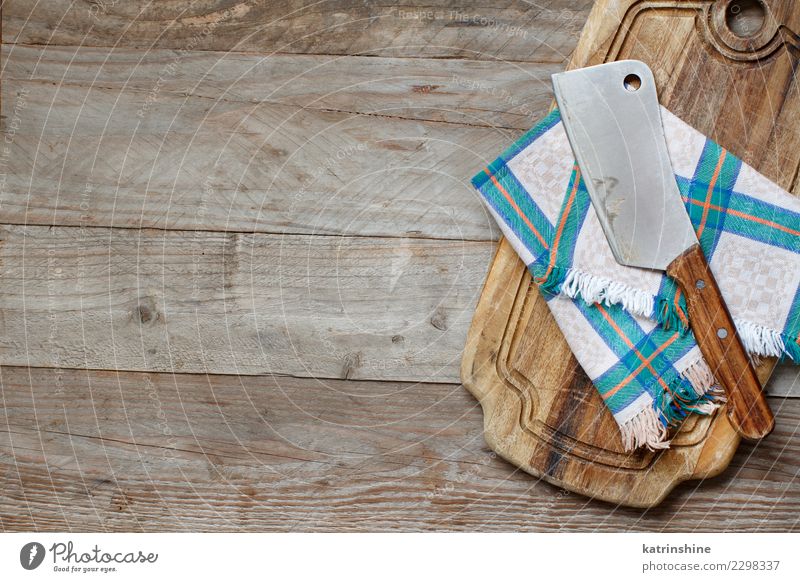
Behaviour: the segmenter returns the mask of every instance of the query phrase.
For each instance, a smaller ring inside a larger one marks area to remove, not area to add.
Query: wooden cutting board
[[[527,472],[566,489],[615,503],[638,507],[656,506],[680,481],[712,477],[726,468],[740,441],[721,411],[711,417],[690,416],[674,439],[670,449],[659,454],[645,451],[624,452],[616,423],[573,356],[526,269],[509,244],[501,241],[482,293],[467,340],[462,365],[463,384],[480,400],[484,413],[485,437],[492,450]],[[704,1],[600,0],[593,9],[568,68],[574,68],[628,58],[645,61],[654,72],[662,104],[792,193],[798,193],[797,175],[800,164],[800,94],[793,71],[800,51],[800,3],[785,1],[730,0]],[[768,379],[775,362],[768,362],[758,372],[763,384]]]

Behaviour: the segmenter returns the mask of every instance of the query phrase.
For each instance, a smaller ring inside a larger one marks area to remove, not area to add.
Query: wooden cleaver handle
[[[685,294],[691,327],[702,354],[726,393],[728,417],[735,430],[745,439],[759,439],[770,433],[774,427],[774,418],[762,390],[760,383],[745,351],[719,289],[699,244],[695,244],[669,264],[666,272],[677,281]]]

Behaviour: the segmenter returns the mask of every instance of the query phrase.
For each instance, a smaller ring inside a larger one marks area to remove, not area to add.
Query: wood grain
[[[231,52],[152,49],[145,51],[123,48],[5,45],[2,52],[2,68],[5,81],[28,82],[39,87],[53,85],[83,87],[100,93],[109,92],[121,98],[141,101],[157,87],[157,94],[151,95],[151,101],[166,96],[186,98],[181,109],[198,109],[209,102],[226,101],[248,104],[278,104],[307,109],[505,129],[527,130],[547,109],[552,99],[550,76],[563,68],[560,64],[490,62],[455,59],[446,60],[427,58],[410,59],[377,57],[274,54],[268,55]],[[103,111],[101,107],[91,114],[96,117]]]
[[[670,263],[666,270],[667,274],[677,281],[683,291],[694,336],[706,362],[725,391],[728,403],[727,408],[728,419],[741,438],[758,439],[766,437],[774,427],[774,417],[762,392],[762,387],[737,332],[730,313],[722,297],[721,292],[698,242]]]
[[[4,43],[110,46],[148,49],[155,48],[252,51],[265,54],[276,53],[333,54],[476,59],[507,61],[565,62],[574,46],[592,3],[588,0],[557,0],[533,5],[522,0],[504,0],[488,5],[478,0],[462,0],[456,3],[445,0],[432,0],[421,5],[334,0],[313,1],[295,0],[270,1],[246,0],[234,3],[224,0],[211,0],[200,2],[166,2],[99,0],[53,0],[32,4],[24,0],[6,0],[3,4]]]
[[[661,507],[643,512],[589,500],[534,479],[502,460],[483,444],[480,407],[458,384],[404,384],[283,378],[126,373],[3,367],[1,371],[3,408],[0,412],[0,528],[4,531],[397,531],[795,531],[799,528],[797,509],[800,497],[797,427],[800,422],[800,401],[770,399],[779,419],[774,435],[758,444],[742,446],[726,472],[716,479],[681,486]]]
[[[486,438],[495,451],[526,471],[565,488],[617,503],[640,507],[658,505],[677,482],[721,473],[731,459],[740,439],[722,413],[709,417],[690,416],[676,435],[671,448],[657,456],[642,450],[624,455],[615,422],[575,360],[548,309],[510,245],[502,241],[480,299],[466,345],[462,367],[462,380],[484,406]],[[596,3],[569,67],[579,67],[628,58],[645,61],[653,71],[662,104],[788,190],[799,193],[800,141],[797,123],[800,104],[795,77],[798,35],[788,33],[800,18],[796,2],[768,2],[773,11],[758,36],[743,42],[720,30],[728,1],[694,3],[607,0]],[[773,362],[766,362],[761,371],[762,384],[768,378]]]
[[[14,46],[3,49],[3,126],[8,129],[15,118],[14,138],[8,146],[6,179],[0,194],[5,223],[109,226],[289,233],[427,237],[495,241],[497,230],[467,178],[535,121],[550,103],[549,76],[554,66],[451,61],[343,57],[261,56],[222,53],[124,50],[24,47]]]
[[[4,302],[0,324],[0,358],[6,364],[19,365],[206,373],[255,374],[267,373],[355,379],[457,381],[459,358],[479,289],[494,249],[491,242],[447,241],[427,239],[338,237],[60,227],[0,226],[0,292]]]

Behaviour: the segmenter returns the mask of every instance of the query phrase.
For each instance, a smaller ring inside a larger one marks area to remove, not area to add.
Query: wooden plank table
[[[459,364],[467,329],[499,235],[468,182],[471,175],[546,112],[551,100],[549,75],[564,68],[591,7],[589,1],[507,2],[488,8],[476,1],[411,3],[401,7],[365,2],[240,2],[168,3],[55,0],[37,3],[9,0],[2,5],[2,147],[0,151],[0,398],[0,530],[87,531],[528,530],[798,530],[800,450],[800,400],[771,398],[779,422],[774,434],[756,449],[744,445],[722,477],[683,485],[661,506],[648,512],[623,509],[558,490],[500,460],[483,442],[480,406],[459,384]]]

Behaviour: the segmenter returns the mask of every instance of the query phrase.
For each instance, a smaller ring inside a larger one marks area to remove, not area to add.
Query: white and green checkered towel
[[[590,377],[620,426],[626,450],[644,446],[655,449],[668,447],[668,429],[675,426],[691,412],[709,414],[722,402],[721,392],[688,327],[684,298],[675,283],[663,273],[618,265],[615,261],[583,183],[556,109],[472,179],[505,236],[531,271],[579,363]],[[800,201],[662,107],[662,119],[673,169],[691,221],[748,352],[754,356],[776,356],[800,362]]]

